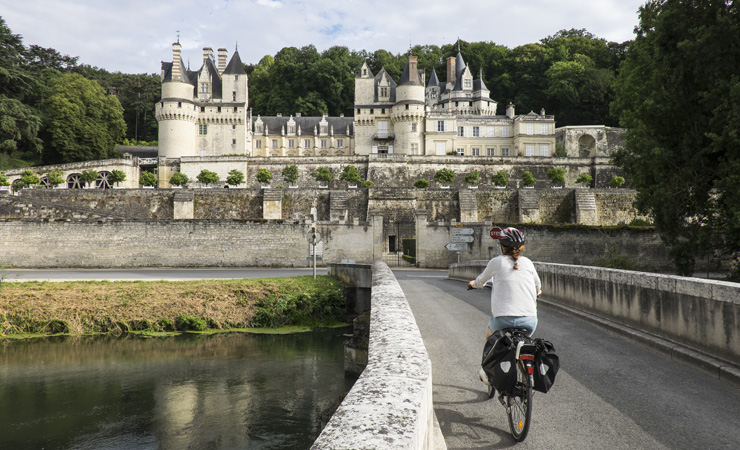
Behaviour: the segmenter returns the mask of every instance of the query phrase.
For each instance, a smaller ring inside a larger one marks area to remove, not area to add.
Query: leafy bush
[[[429,187],[429,181],[423,178],[421,178],[415,182],[413,186],[416,188],[421,189],[425,189]]]
[[[522,181],[525,186],[534,186],[537,182],[537,180],[530,171],[525,171],[522,176]]]
[[[364,180],[366,181],[362,181],[360,185],[364,188],[368,188],[374,185],[374,182],[370,180]]]
[[[256,178],[259,183],[264,184],[269,184],[270,182],[273,178],[272,172],[267,169],[261,168],[258,171]]]
[[[226,181],[230,186],[236,186],[240,184],[244,181],[245,177],[244,173],[236,169],[232,169],[234,170],[229,171]],[[270,180],[272,177],[271,172],[270,174]],[[262,170],[264,169],[259,169]]]
[[[185,174],[179,171],[174,173],[171,177],[169,181],[171,185],[176,186],[183,186],[189,182],[189,177]]]
[[[443,168],[438,171],[434,174],[434,181],[440,183],[445,184],[453,182],[455,178],[455,174],[452,170],[447,168]]]
[[[505,187],[507,186],[509,182],[509,178],[508,174],[504,171],[499,171],[499,172],[493,175],[492,178],[492,182],[493,182],[495,186]]]
[[[465,182],[471,185],[473,185],[478,184],[480,177],[480,175],[478,171],[472,171],[472,172],[465,176]]]
[[[208,329],[208,325],[207,321],[196,316],[182,315],[178,315],[175,320],[175,329],[182,331],[204,331]]]
[[[555,167],[548,170],[546,174],[549,179],[554,183],[565,183],[565,169],[559,167]]]
[[[110,177],[109,176],[109,181],[117,185],[117,184],[126,180],[126,174],[122,171],[117,169],[112,171]]]
[[[140,184],[144,186],[156,186],[157,182],[157,177],[153,173],[144,171],[146,172],[141,172],[140,179]]]
[[[98,179],[99,175],[98,172],[92,169],[87,169],[82,172],[79,179],[85,183],[85,185],[90,186],[94,181]]]
[[[63,171],[59,170],[53,170],[49,172],[48,171],[47,178],[49,185],[56,187],[57,186],[61,184],[65,181],[63,177],[64,173]]]
[[[299,175],[298,173],[298,169],[296,165],[291,165],[286,167],[282,171],[282,176],[284,180],[290,184],[295,183],[298,179]]]
[[[6,174],[4,173],[0,173],[0,186],[9,186],[9,184],[10,184]]]
[[[34,172],[30,170],[26,170],[22,172],[19,184],[17,185],[21,188],[28,187],[38,184],[40,180],[38,176]]]
[[[582,173],[577,177],[576,182],[576,183],[581,184],[585,187],[589,187],[592,183],[593,179],[591,175],[586,173]]]
[[[257,327],[277,327],[287,325],[307,325],[312,326],[322,323],[329,323],[341,321],[346,313],[346,301],[340,288],[330,286],[327,288],[316,292],[294,292],[281,295],[272,294],[264,298],[257,303],[257,309],[251,325]]]
[[[348,165],[344,167],[342,172],[340,176],[340,180],[346,181],[350,183],[356,183],[360,182],[361,178],[359,172],[354,165]]]
[[[333,181],[333,176],[330,169],[322,166],[317,168],[315,172],[311,173],[314,179],[320,182],[329,182]]]
[[[219,181],[219,175],[214,172],[210,171],[204,168],[197,177],[197,180],[203,184],[208,185],[215,183]]]
[[[611,187],[618,188],[625,184],[625,180],[623,177],[614,175],[609,183],[610,188]]]

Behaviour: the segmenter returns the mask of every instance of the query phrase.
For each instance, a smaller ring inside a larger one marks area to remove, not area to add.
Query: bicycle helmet
[[[501,231],[502,238],[501,242],[504,246],[513,248],[518,249],[525,243],[525,239],[523,233],[519,230],[513,227],[509,227]]]

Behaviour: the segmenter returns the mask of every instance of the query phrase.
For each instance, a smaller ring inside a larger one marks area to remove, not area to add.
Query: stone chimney
[[[542,116],[543,116],[547,115],[545,114],[545,110],[543,107],[540,112],[541,117]]]
[[[210,58],[211,60],[213,57],[213,49],[209,47],[204,47],[203,50],[203,61],[205,65],[206,61],[206,60]]]
[[[515,115],[515,107],[510,101],[506,109],[506,116],[510,119],[514,119]]]
[[[410,56],[408,60],[409,76],[409,81],[417,83],[419,82],[419,75],[417,65],[418,67],[417,61],[418,61],[417,57]]]
[[[181,44],[178,42],[172,44],[173,53],[172,78],[173,81],[178,81],[181,77],[181,67],[180,63],[181,57]]]
[[[454,86],[454,84],[456,80],[456,67],[455,58],[453,57],[448,57],[447,60],[447,83],[452,83]]]
[[[228,52],[227,49],[223,48],[219,48],[218,51],[218,70],[219,74],[223,74],[224,71],[226,67],[227,61],[227,56]]]

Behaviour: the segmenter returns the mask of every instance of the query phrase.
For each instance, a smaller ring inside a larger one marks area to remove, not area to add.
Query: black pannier
[[[482,362],[482,367],[488,377],[490,383],[498,392],[507,392],[515,385],[517,377],[516,372],[516,348],[510,336],[506,335],[500,337],[496,334],[489,337],[484,348],[484,354]]]
[[[549,341],[539,338],[534,340],[536,347],[534,363],[534,373],[533,371],[534,384],[533,388],[537,391],[547,393],[554,383],[556,375],[560,366],[559,358],[555,351],[553,344]]]

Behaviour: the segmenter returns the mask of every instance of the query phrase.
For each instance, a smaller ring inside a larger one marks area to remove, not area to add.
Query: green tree
[[[611,179],[609,183],[609,187],[618,188],[625,184],[625,180],[624,178],[620,176],[614,175]]]
[[[244,173],[236,169],[232,169],[228,174],[226,181],[230,186],[236,186],[244,182],[245,177]]]
[[[267,169],[261,168],[258,171],[256,178],[259,183],[264,184],[269,184],[270,182],[273,178],[272,172]]]
[[[298,169],[296,165],[291,165],[284,167],[281,174],[285,182],[289,183],[291,185],[297,181],[299,176]]]
[[[471,185],[475,185],[479,183],[480,175],[478,171],[472,171],[472,172],[465,176],[465,182]]]
[[[575,182],[578,184],[580,184],[584,187],[590,187],[591,184],[593,180],[593,177],[589,174],[585,173],[581,173],[577,178]]]
[[[47,180],[50,186],[55,187],[65,182],[63,175],[64,175],[64,172],[60,170],[50,170],[47,175]]]
[[[673,259],[677,272],[684,275],[693,274],[696,256],[706,257],[705,251],[720,251],[737,258],[740,250],[740,156],[740,78],[734,68],[740,67],[740,40],[726,37],[740,35],[740,11],[736,3],[721,0],[683,1],[651,0],[640,8],[636,36],[621,67],[616,86],[616,99],[611,108],[627,131],[624,148],[615,154],[615,161],[629,177],[631,187],[637,190],[636,205],[642,213],[650,215]]]
[[[77,74],[61,74],[50,79],[50,95],[42,104],[44,119],[41,135],[44,141],[43,158],[45,163],[60,163],[104,159],[114,154],[114,146],[123,139],[125,131],[121,105],[115,96],[107,95],[97,82],[88,80]]]
[[[97,180],[99,175],[97,171],[92,169],[87,169],[82,172],[80,176],[80,180],[84,182],[87,186],[91,186],[91,184]]]
[[[333,176],[330,169],[326,167],[320,166],[312,174],[315,180],[327,183],[333,181]]]
[[[204,168],[197,177],[197,180],[203,184],[208,185],[218,182],[220,178],[215,172],[210,171]]]
[[[565,169],[559,167],[555,167],[550,169],[546,172],[546,176],[550,179],[552,183],[560,184],[565,183]]]
[[[123,171],[115,169],[111,173],[109,177],[109,181],[115,184],[115,185],[126,180],[126,175]]]
[[[157,178],[155,174],[151,172],[145,171],[140,174],[140,184],[144,186],[156,186],[157,184]]]
[[[6,174],[2,172],[0,172],[0,186],[9,186],[9,184],[10,184]]]
[[[169,181],[171,185],[176,186],[183,186],[189,182],[189,177],[185,174],[179,171],[174,173],[171,177]]]
[[[508,174],[504,171],[499,171],[499,172],[493,175],[492,176],[492,182],[493,182],[495,186],[503,187],[507,186],[509,182],[509,178]]]
[[[361,177],[357,168],[353,165],[348,165],[343,168],[342,174],[341,172],[340,176],[340,180],[346,181],[349,183],[357,183],[361,181]]]
[[[537,181],[537,180],[530,171],[525,171],[522,175],[522,183],[526,186],[532,186],[536,185]]]
[[[40,182],[39,177],[31,170],[24,170],[21,175],[20,180],[18,187],[22,188],[34,186]]]
[[[417,180],[416,180],[413,186],[416,188],[420,189],[424,189],[428,188],[430,184],[428,180],[422,178]]]
[[[435,173],[433,178],[435,182],[442,184],[448,184],[453,182],[455,178],[455,174],[453,170],[446,168],[442,168]]]

